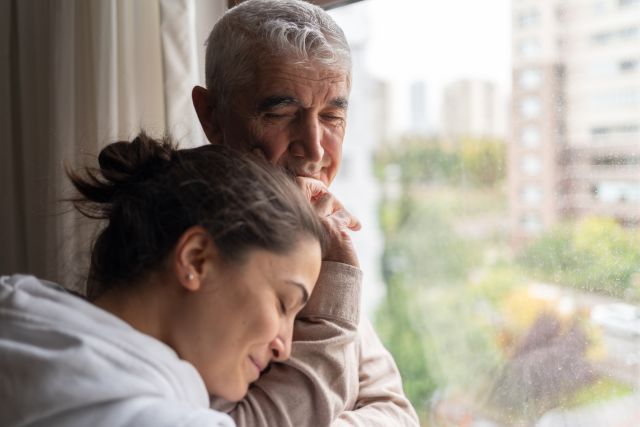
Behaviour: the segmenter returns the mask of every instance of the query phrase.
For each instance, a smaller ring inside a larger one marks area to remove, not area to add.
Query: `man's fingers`
[[[349,229],[353,231],[357,231],[361,229],[361,223],[356,217],[349,213],[337,199],[328,191],[326,187],[321,181],[312,178],[296,176],[297,185],[304,191],[306,196],[311,202],[314,209],[320,216],[324,218],[332,216],[343,229]]]
[[[329,193],[325,193],[316,200],[312,205],[317,214],[321,217],[328,217],[336,212],[340,211],[344,209],[341,204],[334,196]]]
[[[339,209],[330,215],[344,228],[349,229],[353,231],[357,231],[361,229],[361,224],[359,220],[354,216],[344,209]]]
[[[319,198],[328,192],[326,186],[320,181],[312,178],[297,176],[295,179],[297,184],[303,191],[309,200],[313,203]]]

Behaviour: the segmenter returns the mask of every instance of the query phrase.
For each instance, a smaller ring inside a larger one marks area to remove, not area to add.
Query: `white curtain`
[[[184,146],[193,146],[206,142],[191,104],[190,94],[192,86],[203,81],[204,40],[213,25],[226,9],[226,0],[0,0],[0,128],[2,145],[0,153],[0,274],[30,273],[71,286],[81,285],[88,266],[87,255],[95,224],[79,220],[61,200],[72,195],[64,174],[64,164],[75,167],[93,162],[101,147],[117,139],[131,139],[142,127],[154,136],[168,132]]]

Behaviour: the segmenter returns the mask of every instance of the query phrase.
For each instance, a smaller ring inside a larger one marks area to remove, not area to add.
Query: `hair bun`
[[[143,180],[166,167],[176,149],[176,148],[167,138],[159,142],[152,139],[142,132],[131,142],[123,141],[112,143],[103,148],[98,157],[101,175],[113,185],[129,184]]]

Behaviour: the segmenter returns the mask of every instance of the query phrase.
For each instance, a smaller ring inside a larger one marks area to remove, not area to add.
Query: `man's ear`
[[[202,127],[209,142],[215,144],[223,143],[220,125],[216,108],[213,101],[213,96],[206,88],[199,86],[195,86],[192,91],[192,101],[199,120]]]
[[[188,229],[182,234],[177,243],[174,250],[174,270],[180,284],[186,289],[190,291],[197,291],[202,287],[205,276],[210,275],[214,264],[214,259],[217,255],[215,244],[209,233],[202,226],[193,226]]]

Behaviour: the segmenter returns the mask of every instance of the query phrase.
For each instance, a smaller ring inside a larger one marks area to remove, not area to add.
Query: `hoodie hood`
[[[51,426],[46,420],[52,420],[64,414],[85,413],[88,408],[108,407],[114,402],[138,401],[142,398],[152,401],[167,401],[182,407],[197,409],[208,408],[209,398],[203,381],[192,365],[180,359],[172,349],[154,338],[139,332],[117,317],[66,291],[58,285],[29,276],[0,277],[0,399],[4,402],[0,406],[0,417],[5,425],[26,425],[36,421]],[[127,412],[126,406],[115,406]]]

